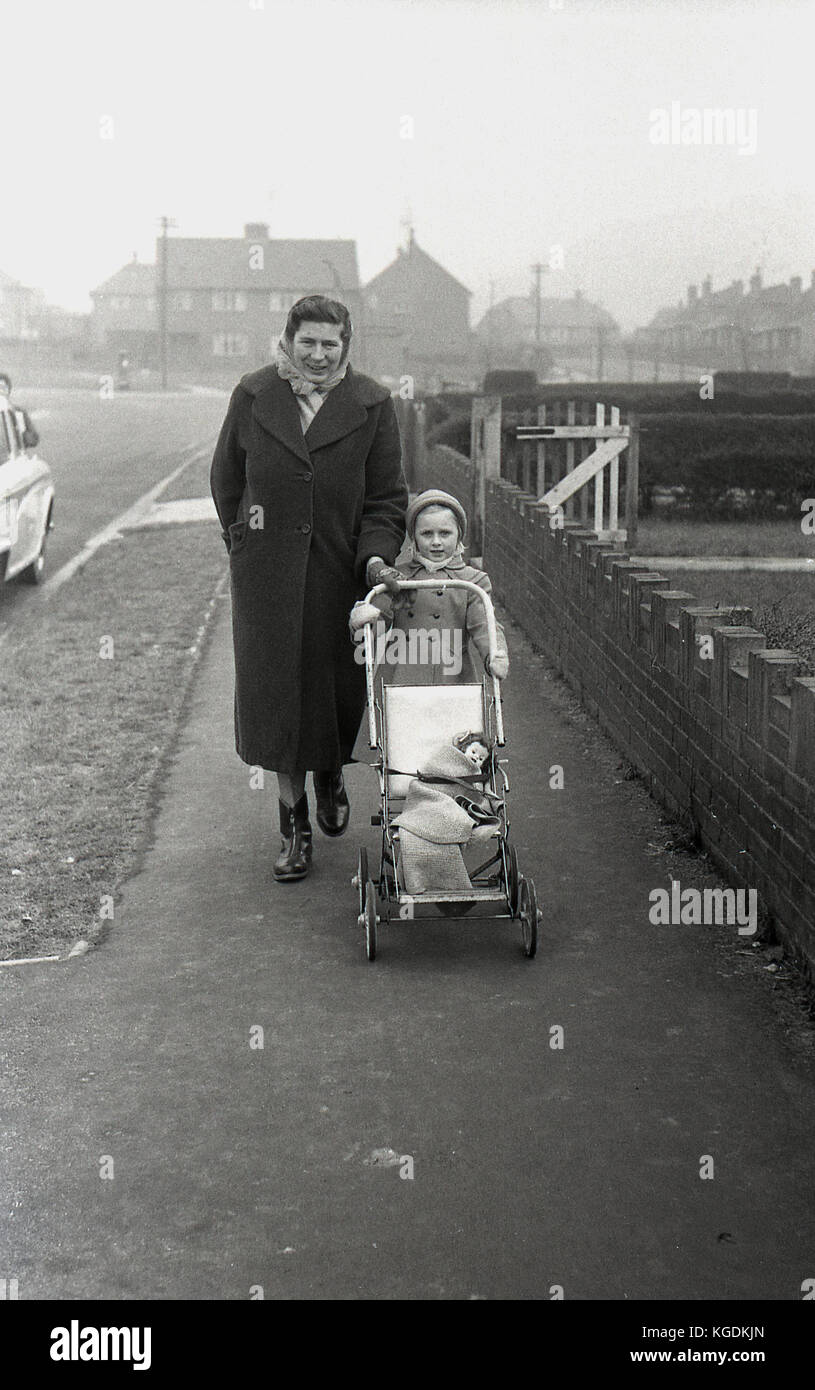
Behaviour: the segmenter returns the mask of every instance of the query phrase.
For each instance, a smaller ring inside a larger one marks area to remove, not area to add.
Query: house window
[[[156,300],[153,296],[145,298],[144,305],[145,312],[151,314],[155,312],[156,308]]]
[[[247,334],[238,334],[220,333],[213,336],[213,346],[212,351],[214,356],[237,357],[248,356],[249,342]]]
[[[193,305],[191,292],[178,292],[174,294],[172,301],[173,308],[178,311],[187,312],[192,310]]]
[[[288,309],[290,300],[283,292],[276,291],[269,294],[269,308],[270,312],[280,312]]]
[[[211,306],[213,311],[242,312],[247,309],[247,295],[245,291],[235,290],[213,290],[211,297]]]

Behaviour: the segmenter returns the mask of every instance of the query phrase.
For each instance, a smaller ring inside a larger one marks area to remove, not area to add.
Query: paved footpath
[[[537,960],[525,961],[514,925],[441,922],[383,927],[379,961],[366,962],[350,881],[360,837],[375,851],[375,790],[369,769],[351,771],[352,825],[346,838],[317,841],[314,875],[296,886],[273,883],[275,792],[254,790],[232,747],[229,612],[221,604],[160,804],[153,846],[128,884],[108,940],[81,960],[2,971],[3,1101],[0,1276],[17,1279],[20,1299],[247,1299],[261,1285],[266,1299],[548,1299],[559,1285],[567,1299],[799,1299],[803,1279],[815,1277],[811,1079],[803,1049],[783,1035],[767,974],[735,953],[747,946],[728,929],[655,927],[648,923],[648,893],[668,880],[647,839],[657,814],[602,756],[534,656],[516,641],[507,698],[513,830],[523,868],[537,879],[544,905],[543,941]],[[552,792],[539,769],[558,762],[566,787]],[[549,1046],[555,1025],[565,1029],[563,1049]],[[706,1154],[715,1176],[701,1179]]]

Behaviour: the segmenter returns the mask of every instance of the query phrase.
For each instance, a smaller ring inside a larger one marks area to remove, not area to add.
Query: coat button
[[[303,523],[299,529],[300,529],[303,534],[307,534],[311,532],[311,525],[308,523]]]
[[[442,615],[438,612],[437,612],[432,615],[435,620],[439,620],[441,616]]]
[[[443,596],[444,592],[443,590],[440,590],[436,591],[437,596]]]
[[[408,614],[407,616],[411,618],[414,617],[414,610],[408,610]]]
[[[313,473],[304,473],[300,475],[300,476],[303,481],[311,481],[313,477]]]

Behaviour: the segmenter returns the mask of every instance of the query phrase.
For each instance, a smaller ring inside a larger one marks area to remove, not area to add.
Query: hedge
[[[815,496],[815,413],[788,415],[711,412],[697,399],[694,413],[678,411],[640,414],[640,509],[647,514],[652,508],[656,490],[673,490],[674,509],[722,516],[732,514],[798,514],[803,497]],[[470,446],[470,406],[459,399],[455,405],[437,402],[428,411],[427,444],[446,444],[468,455]],[[506,398],[504,405],[506,411],[529,408],[528,398]]]

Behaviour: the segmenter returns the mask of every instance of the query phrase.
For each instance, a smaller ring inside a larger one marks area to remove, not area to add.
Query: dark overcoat
[[[235,663],[235,724],[237,753],[248,764],[283,772],[336,769],[349,761],[365,703],[365,674],[348,637],[350,607],[365,591],[365,565],[374,554],[392,564],[401,548],[408,494],[402,469],[400,436],[394,405],[386,388],[349,368],[304,432],[292,388],[271,365],[242,377],[232,396],[211,463],[211,489],[229,553]]]

